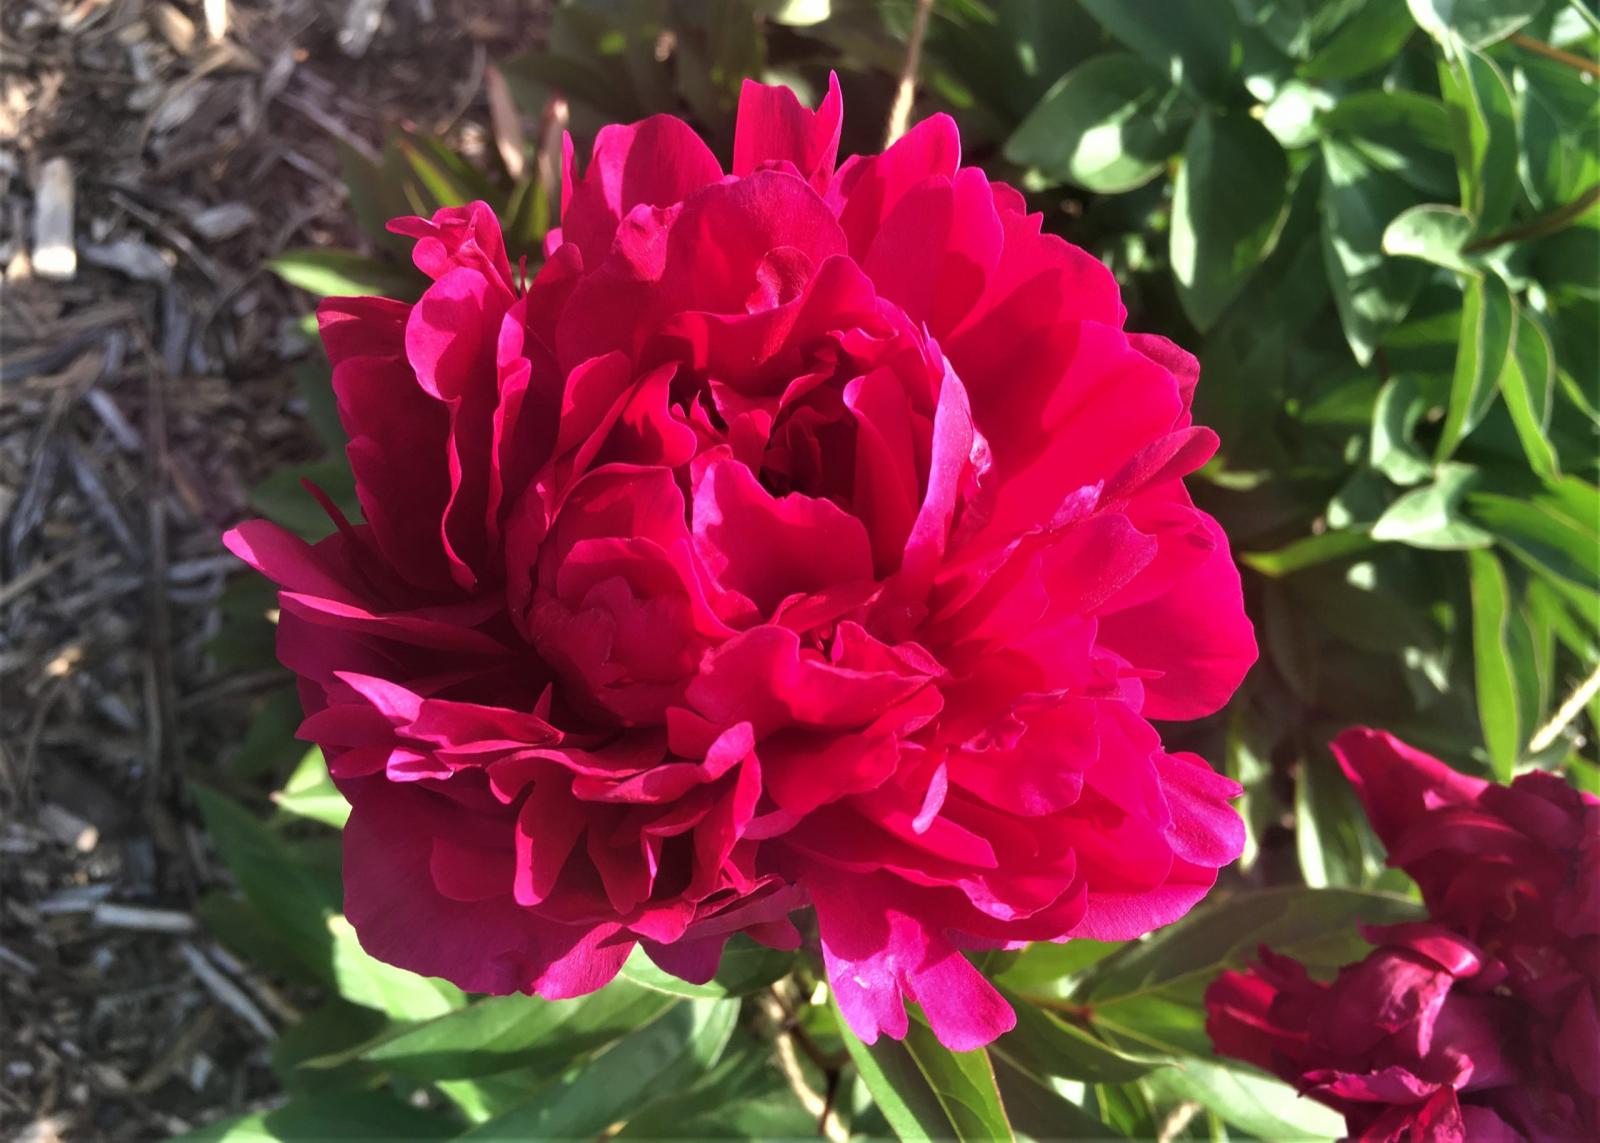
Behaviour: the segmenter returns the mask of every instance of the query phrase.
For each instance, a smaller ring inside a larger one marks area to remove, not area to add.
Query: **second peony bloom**
[[[394,222],[432,284],[415,306],[380,298],[330,299],[318,312],[365,519],[312,547],[263,521],[239,526],[229,547],[281,586],[280,657],[300,678],[305,738],[320,745],[352,810],[345,836],[346,912],[373,956],[478,991],[568,997],[603,987],[638,943],[667,972],[708,980],[731,933],[794,949],[812,925],[842,1012],[862,1039],[905,1035],[909,998],[950,1048],[978,1047],[1015,1023],[1006,1004],[962,953],[1038,940],[1131,938],[1175,919],[1200,899],[1243,844],[1232,784],[1193,755],[1166,753],[1149,719],[1195,719],[1223,705],[1257,655],[1225,537],[1182,485],[1217,442],[1189,417],[1197,363],[1164,339],[1127,333],[1116,283],[1102,263],[1041,229],[1015,190],[961,164],[956,126],[942,115],[923,122],[883,154],[835,164],[843,108],[836,83],[814,113],[781,88],[745,85],[730,175],[687,124],[667,116],[602,131],[581,178],[568,152],[561,224],[531,282],[509,264],[497,222],[484,204]]]

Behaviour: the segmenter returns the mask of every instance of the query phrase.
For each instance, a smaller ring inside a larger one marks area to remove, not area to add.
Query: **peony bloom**
[[[1479,944],[1504,964],[1512,988],[1541,1026],[1564,1085],[1585,1095],[1592,1135],[1600,1135],[1600,867],[1600,799],[1577,790],[1556,775],[1537,771],[1517,776],[1509,786],[1471,778],[1381,732],[1357,728],[1343,733],[1332,746],[1388,853],[1388,864],[1402,868],[1417,881],[1432,917]]]
[[[835,164],[842,108],[836,83],[815,113],[784,89],[745,85],[730,174],[683,121],[663,116],[601,131],[581,178],[568,152],[561,221],[532,280],[510,267],[496,220],[483,203],[392,223],[433,283],[414,306],[382,298],[329,299],[318,311],[365,520],[312,547],[261,521],[229,533],[230,548],[281,586],[280,657],[300,678],[305,738],[320,745],[353,811],[345,834],[346,911],[372,955],[475,991],[572,996],[604,986],[637,943],[664,970],[703,982],[733,932],[782,949],[802,943],[791,916],[807,906],[843,1013],[863,1039],[903,1035],[914,999],[946,1045],[970,1049],[1012,1026],[1012,1012],[961,952],[1041,940],[1130,938],[1183,915],[1242,847],[1233,785],[1193,755],[1165,753],[1149,719],[1195,719],[1226,702],[1257,654],[1225,538],[1181,483],[1214,450],[1215,435],[1190,423],[1196,361],[1163,339],[1127,333],[1115,280],[1090,256],[1041,230],[1016,191],[960,164],[957,128],[944,116],[923,122],[883,154]]]
[[[1207,990],[1207,1028],[1217,1051],[1272,1071],[1345,1115],[1351,1137],[1366,1143],[1407,1140],[1435,1142],[1518,1138],[1505,1117],[1527,1079],[1517,1066],[1518,1005],[1495,991],[1505,972],[1469,942],[1437,925],[1421,923],[1370,929],[1365,935],[1379,947],[1363,961],[1343,968],[1331,985],[1312,979],[1300,962],[1264,950],[1249,973],[1225,973]]]
[[[1264,1067],[1345,1114],[1352,1136],[1362,1140],[1552,1140],[1600,1137],[1600,832],[1600,801],[1548,773],[1525,773],[1507,787],[1468,776],[1382,732],[1354,728],[1332,745],[1389,854],[1389,861],[1419,882],[1430,921],[1368,931],[1376,950],[1329,985],[1310,979],[1300,963],[1262,949],[1261,961],[1245,973],[1225,973],[1207,991],[1208,1029],[1217,1051]]]

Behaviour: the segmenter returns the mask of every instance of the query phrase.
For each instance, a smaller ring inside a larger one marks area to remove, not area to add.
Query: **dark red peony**
[[[305,738],[322,746],[353,811],[345,835],[346,911],[370,953],[477,991],[573,996],[605,985],[637,943],[669,973],[705,981],[733,932],[785,949],[802,942],[790,915],[814,906],[821,952],[843,1011],[864,1039],[905,1034],[905,999],[917,1000],[945,1044],[970,1049],[1012,1026],[1013,1014],[962,953],[1038,940],[1130,938],[1184,914],[1242,847],[1232,784],[1193,755],[1166,753],[1148,720],[1198,718],[1227,700],[1257,654],[1224,536],[1181,483],[1214,450],[1214,434],[1190,423],[1196,361],[1163,339],[1125,333],[1117,286],[1103,264],[1041,229],[1016,191],[960,164],[956,126],[942,115],[922,123],[882,155],[834,163],[842,111],[836,85],[814,114],[782,89],[745,85],[730,176],[688,126],[667,116],[601,132],[586,172],[563,189],[562,224],[531,282],[509,265],[496,220],[484,204],[394,222],[433,284],[414,306],[379,298],[330,299],[318,311],[365,520],[312,547],[261,521],[230,532],[230,548],[281,585],[280,657],[301,678]]]
[[[1299,962],[1265,951],[1247,973],[1226,973],[1207,991],[1208,1030],[1219,1053],[1243,1059],[1275,1073],[1345,1114],[1352,1137],[1364,1141],[1435,1140],[1456,1143],[1600,1138],[1600,835],[1600,802],[1547,772],[1521,775],[1508,787],[1467,776],[1381,732],[1356,728],[1332,744],[1389,853],[1389,861],[1418,881],[1431,920],[1368,931],[1376,950],[1328,985],[1311,979]]]

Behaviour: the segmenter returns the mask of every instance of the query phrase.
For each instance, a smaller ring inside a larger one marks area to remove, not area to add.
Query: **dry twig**
[[[932,6],[932,0],[918,0],[906,48],[906,53],[887,127],[885,142],[886,148],[898,140],[907,130],[914,101],[922,46]]]

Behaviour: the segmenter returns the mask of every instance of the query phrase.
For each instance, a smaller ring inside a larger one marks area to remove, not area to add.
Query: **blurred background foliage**
[[[1233,537],[1262,647],[1262,660],[1226,711],[1202,724],[1166,728],[1170,744],[1198,750],[1244,783],[1250,845],[1211,900],[1180,924],[1127,947],[1081,942],[988,956],[980,963],[1018,1005],[1020,1026],[985,1053],[950,1054],[916,1021],[906,1042],[865,1047],[843,1033],[813,964],[735,942],[714,984],[689,987],[638,961],[601,994],[575,1001],[471,997],[368,959],[339,915],[338,835],[345,808],[316,754],[296,744],[293,691],[271,697],[218,784],[195,795],[240,891],[209,896],[205,917],[222,942],[318,1000],[280,1042],[276,1059],[288,1101],[280,1110],[205,1128],[198,1138],[888,1135],[1051,1138],[1273,1139],[1339,1135],[1339,1119],[1261,1074],[1211,1058],[1198,998],[1218,970],[1239,966],[1261,942],[1329,969],[1359,955],[1358,925],[1413,916],[1410,885],[1384,858],[1324,744],[1348,724],[1382,725],[1468,771],[1502,780],[1540,766],[1596,790],[1600,647],[1600,100],[1600,23],[1587,0],[936,0],[928,14],[913,117],[946,110],[960,121],[968,161],[1024,189],[1050,229],[1102,257],[1122,280],[1132,328],[1165,334],[1202,359],[1196,418],[1221,434],[1221,452],[1190,485]],[[846,95],[845,152],[879,149],[919,7],[911,0],[586,0],[556,8],[545,46],[499,63],[488,78],[496,147],[470,159],[420,134],[389,139],[379,163],[347,151],[344,173],[365,249],[291,251],[273,269],[311,294],[416,294],[422,285],[382,223],[483,197],[502,213],[512,251],[536,267],[559,181],[560,130],[571,129],[581,155],[600,125],[667,111],[694,121],[726,161],[741,80],[787,83],[812,104],[836,70]],[[258,510],[311,536],[328,526],[299,481],[310,477],[356,515],[324,364],[304,366],[301,389],[329,457],[276,475],[255,491]],[[254,668],[271,659],[270,592],[257,578],[238,577],[218,656]]]

